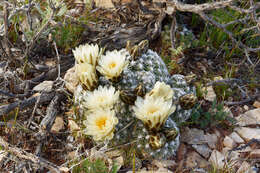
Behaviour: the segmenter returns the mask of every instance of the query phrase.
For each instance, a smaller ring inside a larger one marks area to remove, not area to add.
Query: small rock
[[[42,91],[50,92],[52,90],[53,84],[55,82],[51,81],[44,81],[34,87],[33,90],[34,91],[39,91],[37,92]]]
[[[204,134],[203,130],[200,130],[195,128],[189,129],[190,128],[185,128],[185,129],[181,136],[181,141],[184,142],[188,143],[189,144],[205,144],[206,142],[204,135]]]
[[[211,149],[216,149],[217,144],[218,140],[218,138],[217,134],[213,133],[215,134],[211,134],[207,133],[204,137],[208,145]]]
[[[65,167],[61,167],[58,169],[62,172],[67,173],[71,170],[69,168]]]
[[[237,151],[230,151],[233,149],[226,147],[225,146],[222,150],[223,155],[224,153],[225,158],[228,158],[226,159],[236,161],[240,159],[240,153]]]
[[[237,171],[236,173],[245,173],[249,171],[250,169],[250,164],[247,162],[245,160]]]
[[[241,115],[236,118],[238,125],[242,126],[255,125],[260,125],[260,108],[256,109],[255,109],[248,111]]]
[[[197,152],[193,151],[194,152],[189,153],[186,160],[186,167],[190,169],[199,168],[205,168],[209,166],[209,162],[200,156]]]
[[[228,136],[226,136],[223,141],[224,146],[229,148],[233,148],[237,146],[237,145],[233,139]]]
[[[209,159],[209,160],[212,164],[213,166],[219,169],[222,169],[224,167],[225,163],[225,158],[223,154],[216,150],[214,150],[211,154],[211,155]]]
[[[154,160],[153,159],[152,164],[160,168],[165,168],[175,166],[176,164],[174,160]]]
[[[107,157],[113,160],[113,162],[115,162],[118,168],[117,167],[118,171],[124,164],[124,152],[121,150],[115,150],[107,152],[106,151],[106,155],[109,156]]]
[[[197,145],[195,144],[191,146],[200,154],[205,158],[207,159],[210,155],[212,151],[208,146],[209,145],[204,144],[200,145]]]
[[[237,143],[239,144],[244,143],[244,141],[236,132],[232,132],[229,136]]]
[[[255,159],[259,159],[260,157],[260,149],[255,149],[252,151],[251,152],[249,156],[251,158]]]
[[[216,95],[212,86],[208,86],[210,87],[203,87],[202,90],[203,91],[205,92],[204,98],[205,100],[213,102],[216,98]]]
[[[113,4],[112,0],[94,0],[96,7],[103,8],[114,8],[114,4]]]
[[[170,172],[172,172],[168,170],[168,167],[176,166],[176,163],[172,160],[153,160],[152,163],[152,165],[150,166],[154,167],[158,167],[158,171],[157,169],[156,172],[160,172],[161,173],[166,172],[164,173]]]
[[[233,118],[233,114],[230,109],[226,106],[224,106],[223,111],[227,112],[228,115],[226,115],[230,117]]]
[[[259,101],[255,101],[253,104],[254,107],[259,108],[260,108],[260,102]]]
[[[67,71],[64,77],[65,83],[65,87],[72,93],[74,93],[79,82],[78,78],[75,72],[75,66],[73,67],[68,70]]]
[[[254,138],[256,139],[260,139],[260,129],[255,128],[239,127],[237,128],[235,128],[235,130],[242,138],[248,142],[249,141]]]
[[[249,109],[250,108],[246,105],[244,105],[244,108],[247,112]]]
[[[75,159],[77,157],[78,153],[77,151],[71,151],[73,152],[69,152],[67,155],[67,159],[70,160]]]
[[[53,133],[56,133],[63,129],[64,127],[64,122],[62,117],[61,116],[57,116],[53,125],[51,129],[52,134]]]
[[[80,128],[74,120],[70,120],[69,118],[68,122],[68,126],[71,132],[78,131],[80,130]]]

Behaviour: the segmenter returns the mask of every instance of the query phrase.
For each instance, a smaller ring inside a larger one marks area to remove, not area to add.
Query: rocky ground
[[[172,7],[164,9],[165,3],[154,2],[158,6],[151,6],[150,2],[145,1],[140,5],[135,1],[123,0],[122,8],[119,4],[103,0],[96,0],[95,6],[85,6],[89,1],[77,1],[73,2],[68,0],[66,8],[45,10],[46,4],[22,6],[18,7],[11,3],[7,3],[11,17],[16,15],[21,17],[21,22],[16,18],[10,20],[9,30],[1,30],[0,49],[1,60],[0,67],[0,172],[114,172],[160,172],[195,172],[224,173],[255,173],[260,172],[260,99],[259,91],[260,75],[259,53],[252,51],[249,58],[245,58],[244,54],[236,50],[237,46],[228,45],[228,51],[220,45],[217,49],[211,32],[206,33],[207,37],[204,44],[200,44],[202,31],[206,28],[213,30],[200,20],[194,23],[197,17],[190,14],[190,8],[178,7],[180,11],[175,19]],[[123,150],[115,149],[94,147],[93,142],[88,138],[81,136],[76,114],[78,110],[73,103],[73,87],[66,85],[66,81],[74,82],[75,77],[71,71],[75,61],[72,54],[72,50],[81,43],[92,42],[107,46],[108,50],[122,47],[129,39],[134,45],[147,38],[150,42],[150,48],[156,51],[163,59],[168,67],[171,74],[181,74],[187,77],[196,88],[198,100],[191,118],[180,125],[181,143],[176,154],[166,160],[149,160],[133,155],[127,155]],[[6,15],[6,6],[0,2],[0,19]],[[172,38],[174,27],[174,18],[179,24],[174,38]],[[28,17],[30,12],[27,8],[32,8],[32,18]],[[4,21],[0,20],[1,27],[7,25]],[[172,49],[175,40],[178,48]],[[196,1],[188,1],[183,1],[192,4]],[[232,40],[227,38],[223,44]],[[31,19],[36,26],[30,25]],[[103,161],[97,163],[98,158]],[[117,168],[113,168],[116,162]],[[196,46],[192,45],[198,42]]]

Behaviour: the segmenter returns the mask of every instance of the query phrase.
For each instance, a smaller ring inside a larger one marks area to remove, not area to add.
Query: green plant
[[[193,110],[190,118],[187,123],[192,125],[196,125],[202,128],[210,127],[220,125],[225,125],[227,120],[229,122],[232,124],[234,124],[234,119],[228,116],[228,114],[224,109],[224,104],[222,103],[218,103],[216,102],[218,101],[214,100],[211,106],[208,110],[206,110],[199,104],[197,104]]]
[[[113,165],[111,169],[110,170],[102,159],[98,159],[94,161],[90,161],[89,159],[86,159],[79,165],[73,168],[72,172],[75,173],[116,173],[118,168],[118,166],[114,164]]]

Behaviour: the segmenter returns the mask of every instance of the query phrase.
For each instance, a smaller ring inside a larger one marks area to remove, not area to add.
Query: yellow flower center
[[[99,99],[99,102],[104,102],[105,98],[103,97],[99,97],[98,101]]]
[[[114,62],[113,62],[109,64],[109,68],[111,69],[116,67],[116,63]]]
[[[107,118],[105,117],[103,117],[99,119],[96,121],[96,124],[101,131],[104,127],[105,127]]]
[[[148,111],[148,114],[152,114],[158,111],[158,108],[156,107],[150,107]]]

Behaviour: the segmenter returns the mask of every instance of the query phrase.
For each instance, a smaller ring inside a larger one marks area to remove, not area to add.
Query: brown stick
[[[216,2],[209,3],[190,5],[192,4],[186,4],[182,3],[177,0],[173,0],[168,2],[167,1],[167,6],[170,6],[179,11],[188,12],[198,13],[203,11],[214,10],[221,8],[227,7],[227,6],[231,5],[231,3],[235,0],[231,0]]]
[[[23,150],[16,147],[11,146],[10,144],[5,141],[1,136],[0,139],[0,144],[5,150],[18,157],[21,159],[23,159],[28,160],[32,162],[38,166],[40,166],[39,165],[49,169],[50,170],[57,173],[61,172],[58,166],[44,159],[33,154],[27,152]]]
[[[53,92],[49,93],[44,93],[40,96],[34,96],[29,98],[22,101],[18,101],[10,104],[0,106],[0,117],[6,114],[7,114],[16,108],[19,107],[19,110],[22,110],[26,108],[34,105],[38,98],[39,97],[41,97],[39,103],[39,104],[49,101],[54,97],[55,93]]]
[[[12,59],[10,59],[11,57],[11,52],[9,47],[8,38],[8,27],[9,29],[8,25],[9,27],[8,22],[8,18],[9,12],[7,8],[8,7],[7,3],[4,3],[3,9],[4,13],[4,38],[6,50],[6,52],[10,60]]]

